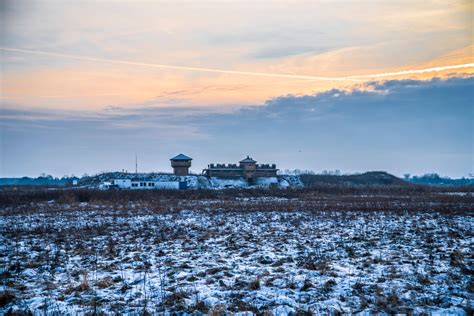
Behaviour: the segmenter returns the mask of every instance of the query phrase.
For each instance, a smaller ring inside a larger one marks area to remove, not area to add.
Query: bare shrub
[[[323,286],[323,290],[326,292],[330,292],[332,289],[336,284],[336,282],[332,279],[330,279],[326,281]]]
[[[303,286],[301,287],[301,291],[306,291],[311,288],[313,287],[313,285],[310,279],[305,279],[304,282]]]
[[[8,304],[14,301],[15,299],[15,295],[12,293],[7,291],[4,291],[0,292],[0,307],[3,307]]]
[[[174,307],[184,307],[185,305],[185,299],[190,297],[189,293],[188,293],[184,291],[174,291],[174,292],[166,297],[165,302],[164,301],[165,306]]]
[[[260,280],[257,276],[257,278],[249,283],[248,288],[251,290],[256,290],[260,289]]]
[[[300,257],[297,260],[297,265],[305,269],[318,271],[322,274],[325,274],[330,268],[329,262],[327,258],[321,257],[315,254],[308,254],[308,255]]]
[[[106,277],[96,282],[96,286],[101,289],[107,288],[113,285],[114,283],[113,278],[110,276],[106,276]]]

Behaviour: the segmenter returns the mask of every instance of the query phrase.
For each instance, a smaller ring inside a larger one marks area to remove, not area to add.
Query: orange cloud
[[[448,66],[473,63],[472,53],[473,45],[445,54],[426,62],[400,67],[386,67],[387,61],[383,56],[374,60],[386,47],[380,44],[364,47],[352,47],[316,55],[304,54],[281,59],[276,64],[265,61],[239,65],[233,69],[244,69],[237,71],[233,70],[218,72],[194,72],[187,66],[184,72],[166,68],[158,69],[143,67],[150,64],[131,63],[105,64],[99,59],[83,60],[75,67],[54,68],[47,70],[23,71],[1,78],[2,100],[16,104],[52,108],[87,109],[98,109],[113,105],[153,104],[155,106],[177,106],[182,105],[219,106],[259,104],[273,97],[286,94],[303,95],[335,88],[351,89],[355,82],[341,79],[350,76],[367,76],[358,79],[365,80],[401,79],[405,78],[422,79],[429,79],[434,76],[447,77],[456,74],[473,74],[474,68],[468,67],[429,72],[411,73],[402,73],[398,75],[370,77],[370,75],[416,70],[441,66]],[[313,76],[337,77],[341,80],[328,81],[306,80],[305,75],[309,78]],[[270,76],[273,74],[290,74],[286,76]],[[251,76],[256,73],[269,76]]]

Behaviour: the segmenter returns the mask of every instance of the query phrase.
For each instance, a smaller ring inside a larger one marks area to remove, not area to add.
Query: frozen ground
[[[53,201],[3,208],[1,220],[1,272],[2,276],[0,314],[21,310],[42,314],[130,313],[135,314],[169,312],[206,313],[250,312],[283,315],[294,313],[333,314],[383,311],[387,313],[432,313],[466,315],[472,312],[474,284],[472,280],[474,219],[471,210],[464,212],[410,211],[326,211],[306,210],[300,199],[269,196],[236,196],[223,199],[163,200],[157,204],[133,202],[127,204],[95,203],[59,204]]]

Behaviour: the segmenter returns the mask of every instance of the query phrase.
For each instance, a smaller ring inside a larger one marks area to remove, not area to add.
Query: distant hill
[[[108,172],[92,176],[83,177],[79,182],[79,186],[93,187],[97,187],[105,181],[109,182],[115,179],[134,179],[151,180],[161,182],[177,181],[186,183],[187,188],[200,189],[213,189],[236,188],[246,188],[250,186],[244,178],[227,179],[215,178],[210,179],[202,175],[191,174],[187,176],[179,176],[169,173],[138,173]],[[256,181],[255,186],[264,187],[269,187],[273,183],[280,187],[301,187],[302,184],[298,176],[285,175],[287,176],[283,176],[268,178],[261,178]]]
[[[79,181],[79,185],[90,186],[97,186],[101,183],[105,181],[111,181],[115,179],[143,179],[141,180],[150,179],[155,179],[161,176],[167,176],[172,177],[171,181],[179,181],[178,177],[174,176],[170,173],[140,173],[134,174],[136,173],[116,172],[105,172],[95,175],[88,176],[82,177]]]
[[[412,183],[426,185],[449,186],[474,186],[474,178],[464,178],[454,179],[447,177],[442,177],[435,173],[430,174],[426,174],[422,176],[414,176],[406,178],[406,180]]]
[[[73,182],[73,180],[80,180],[76,177],[71,177],[55,178],[51,176],[41,176],[36,178],[27,177],[15,178],[0,178],[0,186],[62,186],[71,185]]]
[[[327,175],[305,174],[300,175],[301,180],[305,186],[326,185],[330,184],[333,185],[368,186],[369,185],[408,185],[409,183],[397,177],[386,172],[380,171],[373,171],[360,174],[348,175]]]
[[[283,175],[279,176],[279,183],[283,186],[297,187],[306,186],[338,185],[355,186],[396,186],[416,184],[421,185],[448,186],[474,186],[474,178],[469,178],[453,179],[446,177],[442,177],[436,174],[428,174],[421,176],[413,176],[402,179],[383,171],[373,171],[360,174],[344,175],[303,173],[298,175]],[[192,175],[185,177],[178,177],[168,173],[139,173],[109,172],[92,176],[55,178],[48,175],[35,178],[28,177],[16,178],[0,178],[0,186],[67,186],[72,184],[74,180],[78,180],[78,186],[97,187],[102,182],[114,179],[132,178],[145,179],[152,179],[166,181],[187,181],[188,187],[201,188],[209,188],[214,186],[207,178],[201,175]],[[239,186],[237,183],[231,186]]]

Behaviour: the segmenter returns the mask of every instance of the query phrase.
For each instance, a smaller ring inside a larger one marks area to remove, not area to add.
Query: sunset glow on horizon
[[[111,7],[105,2],[62,3],[45,1],[36,3],[30,8],[26,2],[7,2],[2,10],[4,34],[0,51],[3,74],[1,78],[2,97],[21,107],[101,109],[110,105],[127,105],[155,100],[157,106],[173,104],[177,91],[186,104],[197,106],[236,104],[257,104],[274,97],[289,94],[309,94],[334,88],[350,88],[356,79],[426,79],[473,73],[472,36],[472,4],[468,1],[449,2],[435,1],[429,7],[418,2],[399,4],[382,3],[378,5],[355,1],[340,2],[337,10],[327,2],[290,4],[268,2],[253,5],[233,2],[191,4],[187,2],[144,2],[137,6],[127,2],[117,2]],[[464,67],[421,73],[408,73],[395,76],[363,76],[453,65],[464,65]],[[48,24],[38,23],[47,18]],[[76,19],[85,15],[88,19]]]

